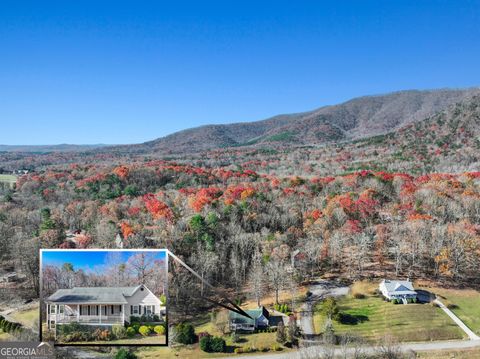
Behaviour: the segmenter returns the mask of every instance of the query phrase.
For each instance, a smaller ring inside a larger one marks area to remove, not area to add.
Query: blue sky
[[[42,266],[50,265],[61,266],[65,263],[71,263],[74,267],[75,270],[82,269],[88,271],[100,268],[106,264],[108,253],[113,253],[115,252],[102,250],[96,251],[42,251]],[[137,251],[118,251],[121,255],[122,260],[126,261],[133,255],[140,253]],[[166,260],[166,251],[157,251],[155,257],[159,260]]]
[[[160,137],[181,129],[205,124],[260,120],[276,114],[303,111],[343,101],[356,96],[416,88],[467,87],[480,85],[480,1],[415,1],[407,0],[359,1],[180,1],[37,1],[5,0],[0,3],[0,144],[111,143],[136,143]]]

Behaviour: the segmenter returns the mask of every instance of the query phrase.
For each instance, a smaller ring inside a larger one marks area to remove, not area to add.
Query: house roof
[[[140,286],[134,287],[76,287],[69,289],[59,289],[46,300],[46,302],[79,304],[86,303],[109,304],[127,304],[128,302],[125,298],[133,295]]]
[[[253,325],[255,324],[255,320],[258,318],[263,314],[267,313],[267,318],[268,316],[268,312],[262,305],[262,307],[254,309],[246,310],[243,311],[248,314],[251,318],[248,318],[236,312],[231,312],[229,313],[229,317],[232,323],[237,324],[249,324]]]
[[[399,295],[410,294],[416,294],[412,282],[408,280],[404,281],[390,280],[385,280],[381,283],[383,283],[386,289],[389,294],[395,294]]]

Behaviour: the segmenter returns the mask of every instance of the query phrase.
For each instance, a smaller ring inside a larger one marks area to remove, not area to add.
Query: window
[[[146,315],[150,315],[154,314],[155,310],[155,306],[153,305],[146,305],[145,308],[145,313]]]
[[[138,315],[139,313],[139,306],[135,305],[133,307],[133,314],[134,314]]]
[[[55,314],[55,305],[50,305],[50,314]]]
[[[64,305],[60,305],[59,308],[59,314],[63,314],[64,312]]]

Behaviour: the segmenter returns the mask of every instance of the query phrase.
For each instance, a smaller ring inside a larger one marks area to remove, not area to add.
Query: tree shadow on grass
[[[356,325],[363,322],[370,321],[369,320],[368,316],[364,315],[354,315],[346,313],[341,313],[339,318],[339,322],[342,324],[347,325]]]

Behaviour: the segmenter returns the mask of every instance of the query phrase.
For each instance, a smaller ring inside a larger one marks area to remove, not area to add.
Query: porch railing
[[[71,323],[75,322],[87,324],[123,324],[123,319],[122,315],[82,315],[78,316],[74,314],[72,315],[59,314],[55,315],[51,315],[51,319],[56,321],[56,323],[61,324]]]

